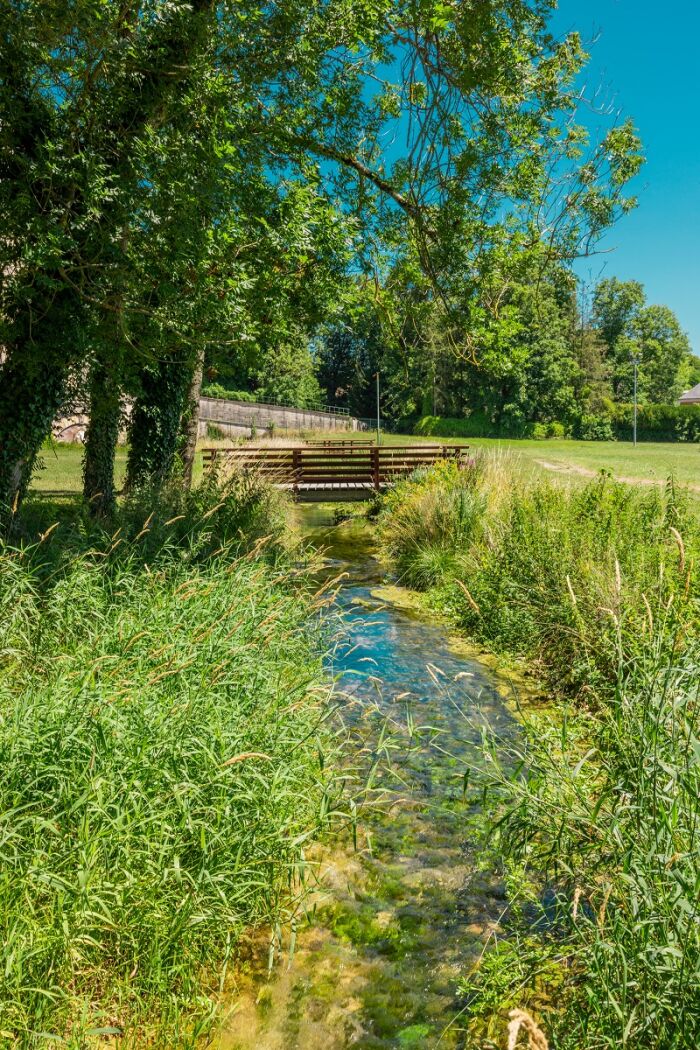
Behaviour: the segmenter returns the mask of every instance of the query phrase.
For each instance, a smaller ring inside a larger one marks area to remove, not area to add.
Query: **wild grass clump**
[[[417,484],[405,483],[387,502],[379,520],[380,545],[393,562],[400,578],[411,585],[438,588],[433,597],[470,634],[493,649],[526,656],[557,691],[591,700],[615,689],[621,663],[644,663],[652,634],[666,640],[669,656],[697,631],[693,593],[698,580],[700,523],[685,494],[670,482],[665,489],[639,490],[603,475],[581,488],[566,488],[551,482],[525,479],[502,462],[477,469],[428,472]],[[680,629],[656,631],[670,619]],[[440,551],[440,561],[433,557],[434,543]],[[423,571],[427,558],[432,571]]]
[[[381,539],[384,550],[393,561],[401,581],[410,586],[426,589],[446,578],[454,569],[458,552],[471,541],[484,513],[485,501],[478,487],[480,471],[477,464],[463,470],[453,463],[445,462],[431,469],[418,471],[410,480],[400,483],[388,494],[380,517]]]
[[[528,716],[518,745],[505,748],[491,740],[490,784],[499,800],[490,839],[510,863],[511,904],[521,906],[530,923],[527,942],[537,933],[541,944],[521,985],[514,983],[518,970],[499,971],[507,986],[502,999],[524,998],[546,960],[557,962],[555,1001],[544,1002],[546,1023],[561,1050],[627,1046],[675,1048],[697,1047],[700,1036],[700,867],[697,838],[700,825],[700,647],[694,642],[674,667],[667,664],[664,645],[655,642],[645,670],[621,683],[613,701],[601,706],[594,717],[576,717],[553,724],[550,716]]]
[[[95,518],[83,501],[59,503],[42,498],[27,500],[12,534],[13,542],[30,546],[49,531],[57,533],[52,543],[41,548],[41,560],[45,565],[90,552],[96,558],[116,564],[125,559],[133,565],[136,560],[151,564],[161,560],[168,563],[175,558],[192,563],[202,563],[224,550],[247,550],[265,538],[267,551],[279,555],[289,551],[289,538],[287,498],[254,472],[234,471],[223,477],[210,473],[193,489],[187,491],[177,479],[165,485],[142,487],[127,494],[110,518]]]
[[[146,558],[138,534],[117,553],[88,546],[84,554],[51,554],[59,529],[35,547],[1,548],[0,558],[0,1033],[20,1046],[43,1045],[42,1039],[82,1048],[89,1032],[123,1032],[123,1045],[187,1045],[207,1018],[241,932],[255,924],[281,922],[298,894],[305,846],[321,824],[329,785],[322,756],[329,743],[324,727],[323,676],[308,605],[282,564],[268,563],[242,543],[213,553],[222,537],[207,533],[205,525],[168,543],[161,532]],[[127,507],[121,535],[134,532]],[[238,534],[232,507],[226,536]]]
[[[532,1009],[558,1049],[578,1050],[582,1047],[696,1047],[700,1038],[700,630],[700,609],[697,598],[700,529],[697,510],[671,482],[663,489],[639,490],[602,476],[584,487],[570,489],[514,474],[506,485],[484,470],[477,478],[477,493],[487,510],[460,542],[446,548],[451,560],[431,591],[432,600],[472,634],[493,649],[519,654],[534,662],[557,696],[574,699],[573,706],[523,714],[522,732],[514,742],[486,739],[488,755],[479,788],[491,790],[493,820],[485,834],[507,864],[510,909],[510,944],[484,957],[482,968],[465,981],[477,1046],[489,1030],[490,1011],[499,1014],[501,1031],[509,1008]],[[422,479],[423,494],[404,489],[380,515],[380,541],[408,579],[407,562],[420,560],[407,535],[396,544],[397,528],[410,529],[406,507],[416,498],[451,515],[455,489],[471,492],[473,478],[436,473]],[[442,521],[442,535],[452,534],[452,522]]]

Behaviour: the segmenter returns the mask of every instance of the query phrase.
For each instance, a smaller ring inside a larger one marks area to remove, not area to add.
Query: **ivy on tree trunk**
[[[204,360],[204,349],[199,351],[193,372],[186,403],[182,418],[182,461],[183,483],[186,488],[191,489],[199,426],[199,413]]]
[[[116,499],[114,476],[115,454],[121,418],[121,392],[119,368],[116,362],[98,358],[92,365],[90,380],[89,424],[87,428],[83,466],[83,494],[94,516],[105,516],[113,510]]]
[[[130,490],[150,482],[161,483],[170,477],[176,464],[181,421],[191,380],[191,367],[167,358],[143,369],[140,378],[140,391],[134,403],[129,429],[130,445],[127,463],[126,489]]]

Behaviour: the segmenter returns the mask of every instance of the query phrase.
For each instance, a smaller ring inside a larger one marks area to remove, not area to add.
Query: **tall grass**
[[[84,1045],[89,1033],[123,1033],[122,1045],[190,1045],[212,1012],[212,1003],[242,930],[258,923],[276,923],[294,903],[307,842],[322,822],[329,784],[322,760],[329,741],[324,729],[323,677],[307,602],[290,582],[290,570],[278,557],[265,561],[240,532],[241,519],[274,528],[260,499],[237,504],[201,491],[180,520],[166,527],[163,508],[146,524],[141,504],[126,507],[119,530],[101,549],[74,527],[68,540],[59,528],[38,544],[0,550],[0,1033],[9,1045]]]
[[[700,1037],[700,709],[700,640],[697,593],[700,528],[694,508],[670,482],[665,491],[639,491],[602,477],[581,489],[566,489],[544,482],[494,478],[485,471],[471,478],[443,472],[397,491],[380,518],[380,539],[397,560],[411,549],[409,505],[418,497],[450,514],[455,497],[444,488],[478,492],[487,511],[449,552],[450,569],[434,582],[431,599],[473,635],[498,650],[519,654],[535,662],[556,695],[576,703],[525,714],[519,741],[485,740],[490,756],[485,783],[492,793],[494,821],[487,834],[506,864],[511,905],[511,939],[485,957],[481,970],[464,980],[473,1019],[495,1008],[493,988],[499,988],[502,1007],[526,1006],[542,1020],[555,1047],[695,1047]]]
[[[487,457],[472,470],[443,468],[397,487],[379,517],[379,543],[405,583],[436,588],[432,597],[469,633],[495,650],[526,656],[555,690],[593,701],[616,687],[621,658],[645,662],[653,634],[667,645],[669,658],[684,638],[697,632],[695,595],[700,551],[700,522],[693,504],[671,481],[665,489],[639,490],[602,475],[585,486],[569,488],[521,475],[508,460]],[[421,570],[426,553],[435,542],[441,550],[442,568],[426,579]],[[679,630],[655,630],[670,617]],[[467,515],[461,509],[463,500],[472,511]]]

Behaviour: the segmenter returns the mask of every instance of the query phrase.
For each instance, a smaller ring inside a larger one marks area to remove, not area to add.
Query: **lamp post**
[[[641,355],[638,353],[633,353],[629,355],[633,365],[633,373],[634,377],[633,382],[633,446],[637,447],[637,414],[638,392],[638,367],[641,362]]]
[[[380,396],[379,375],[379,371],[376,372],[376,399],[377,421],[377,445],[380,446]]]

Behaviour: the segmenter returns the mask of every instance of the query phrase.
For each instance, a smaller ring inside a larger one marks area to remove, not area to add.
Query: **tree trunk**
[[[93,514],[99,517],[105,516],[113,511],[116,500],[114,477],[115,454],[121,416],[121,392],[117,365],[98,359],[91,366],[89,422],[86,434],[85,454],[83,464],[83,494]]]
[[[130,446],[127,464],[126,489],[131,490],[147,483],[161,484],[171,476],[175,462],[182,415],[191,377],[191,368],[178,362],[164,359],[143,369],[140,379],[141,390],[134,403],[130,425]]]
[[[66,383],[67,369],[61,362],[48,356],[43,359],[34,352],[20,354],[19,348],[13,348],[9,358],[0,369],[0,522],[5,526],[11,524],[28,487],[41,445],[50,432],[60,406]]]
[[[203,373],[204,355],[203,348],[198,354],[195,364],[182,421],[182,435],[183,439],[182,458],[183,483],[185,488],[190,489],[192,485],[197,440],[198,438],[200,407],[200,397]]]

